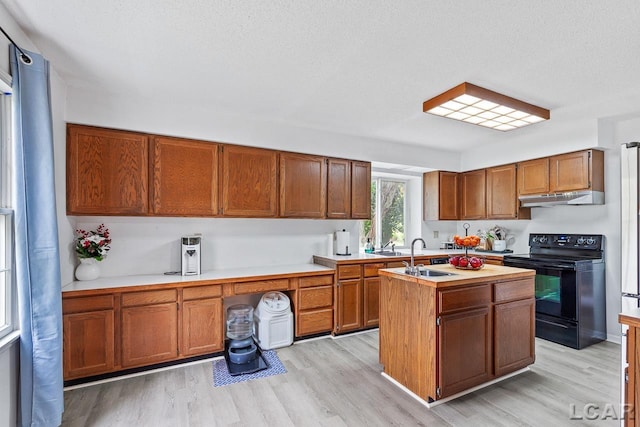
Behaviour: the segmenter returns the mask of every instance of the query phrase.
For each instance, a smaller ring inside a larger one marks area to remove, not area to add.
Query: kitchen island
[[[535,360],[535,323],[534,270],[491,265],[486,265],[480,270],[459,270],[449,265],[434,265],[425,270],[452,274],[442,276],[406,275],[403,268],[383,269],[379,271],[381,278],[380,309],[380,361],[383,366],[383,374],[428,406],[445,401],[521,372]]]

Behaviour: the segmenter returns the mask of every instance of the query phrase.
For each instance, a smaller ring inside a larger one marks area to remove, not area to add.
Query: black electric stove
[[[530,234],[529,239],[530,252],[526,254],[509,254],[504,256],[504,265],[508,266],[532,269],[536,270],[535,283],[536,309],[536,336],[568,346],[579,349],[606,339],[606,329],[605,265],[604,260],[604,236],[591,234]]]

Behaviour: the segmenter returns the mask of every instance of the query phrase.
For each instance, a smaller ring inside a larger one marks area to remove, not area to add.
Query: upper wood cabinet
[[[459,174],[454,172],[438,171],[423,173],[423,220],[455,220],[459,219],[460,213],[460,181]]]
[[[461,192],[462,196],[461,207],[461,219],[482,219],[486,217],[486,176],[485,169],[467,172],[461,174]]]
[[[351,161],[351,218],[356,219],[371,219],[371,163],[369,162]]]
[[[335,159],[329,158],[327,161],[328,188],[327,195],[327,218],[349,219],[351,215],[351,162],[348,160]]]
[[[549,182],[550,192],[556,192],[586,190],[604,191],[604,152],[597,150],[587,150],[549,157],[550,167]]]
[[[152,202],[153,213],[159,215],[198,216],[213,216],[218,214],[218,156],[219,144],[167,137],[154,137],[152,144]]]
[[[486,169],[486,196],[487,218],[492,219],[530,219],[530,208],[520,208],[516,188],[517,179],[516,174],[517,169],[515,164],[505,165]]]
[[[327,167],[325,157],[293,153],[282,152],[280,156],[280,216],[285,217],[316,218],[324,218],[326,213]]]
[[[222,149],[222,160],[221,164],[222,174],[221,183],[222,203],[222,212],[224,216],[247,217],[277,217],[277,176],[278,152],[271,150],[231,145],[224,145]]]
[[[541,158],[518,163],[518,194],[521,195],[544,194],[549,192],[549,158]]]
[[[67,132],[67,213],[71,215],[143,215],[148,213],[148,138],[143,134],[68,124]]]

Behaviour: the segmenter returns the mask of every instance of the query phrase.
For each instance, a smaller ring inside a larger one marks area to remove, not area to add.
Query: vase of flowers
[[[104,224],[100,224],[96,230],[91,230],[87,231],[80,229],[76,230],[75,251],[80,261],[75,273],[77,280],[93,280],[99,277],[100,270],[97,262],[101,261],[105,258],[107,253],[110,249],[111,240],[109,231]]]

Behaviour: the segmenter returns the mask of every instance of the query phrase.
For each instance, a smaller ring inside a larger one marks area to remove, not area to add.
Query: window
[[[362,221],[360,234],[362,247],[369,237],[377,249],[391,240],[397,247],[406,247],[405,235],[406,231],[406,181],[377,177],[372,177],[371,189],[372,211],[371,220]]]
[[[10,209],[11,205],[11,177],[10,160],[11,154],[10,113],[10,84],[6,83],[11,80],[2,72],[0,78],[0,339],[14,330],[15,320],[15,301],[13,257],[14,251],[13,224],[13,214]]]

